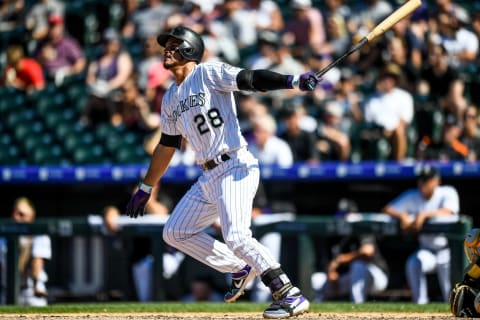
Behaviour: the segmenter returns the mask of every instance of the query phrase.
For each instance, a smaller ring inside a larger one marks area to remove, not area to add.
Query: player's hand
[[[316,75],[314,72],[310,71],[308,72],[294,76],[289,76],[288,80],[290,89],[291,88],[298,88],[302,91],[313,91],[320,80]]]
[[[138,189],[133,195],[129,201],[126,208],[126,213],[129,217],[133,218],[137,218],[139,216],[143,216],[145,212],[145,208],[146,204],[149,200],[150,194],[140,189]]]
[[[319,81],[317,77],[314,72],[309,71],[309,72],[304,73],[299,76],[299,89],[302,91],[313,91],[317,85]]]

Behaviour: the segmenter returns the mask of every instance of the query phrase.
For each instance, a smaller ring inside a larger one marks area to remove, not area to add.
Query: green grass
[[[4,306],[0,307],[0,314],[35,313],[53,314],[56,313],[130,313],[134,312],[155,313],[166,312],[170,313],[179,312],[258,312],[263,310],[268,304],[243,303],[239,302],[230,304],[222,303],[121,303],[85,303],[53,304],[47,307],[42,307]],[[313,303],[311,306],[311,312],[405,312],[426,313],[449,312],[449,306],[444,303],[434,303],[426,305],[417,305],[410,303],[374,303],[374,302],[356,305],[347,302],[337,303],[328,302],[330,303]]]

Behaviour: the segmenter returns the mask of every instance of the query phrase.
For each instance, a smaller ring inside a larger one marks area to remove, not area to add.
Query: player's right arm
[[[155,149],[151,159],[149,167],[143,182],[145,184],[152,186],[156,185],[160,179],[165,173],[172,158],[176,149],[175,147],[171,146],[164,145],[159,143]]]

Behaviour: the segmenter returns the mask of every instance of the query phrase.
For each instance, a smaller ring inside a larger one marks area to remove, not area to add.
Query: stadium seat
[[[54,140],[51,134],[49,133],[43,133],[36,135],[32,135],[25,137],[22,144],[23,144],[23,148],[26,154],[28,155],[32,153],[35,149],[41,146],[51,146]]]
[[[8,115],[6,119],[6,123],[7,127],[11,130],[14,130],[19,124],[32,121],[34,119],[35,115],[35,114],[32,110],[28,109],[18,109],[16,110],[12,110]]]
[[[19,155],[20,153],[18,147],[14,145],[10,145],[0,144],[0,165],[14,165],[19,164]]]
[[[36,147],[33,151],[30,158],[34,164],[39,165],[57,165],[62,163],[62,150],[60,146],[56,145],[51,145],[43,144]]]
[[[136,145],[138,146],[123,146],[117,149],[115,153],[115,158],[116,162],[123,164],[131,164],[144,163],[148,159],[146,153],[141,145],[140,146]]]
[[[85,145],[81,146],[74,150],[73,155],[73,162],[76,164],[98,164],[107,162],[107,158],[104,155],[104,150],[102,146],[98,144],[93,145]]]
[[[15,128],[13,128],[15,138],[19,141],[22,141],[29,136],[34,136],[41,135],[45,129],[43,123],[37,120],[37,121],[19,123]]]

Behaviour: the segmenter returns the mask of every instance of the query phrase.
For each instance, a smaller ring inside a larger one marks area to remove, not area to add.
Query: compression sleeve
[[[175,149],[180,149],[181,147],[182,136],[180,135],[169,135],[162,132],[161,136],[160,141],[159,143],[165,146],[172,147],[177,148]]]
[[[240,90],[251,91],[259,91],[263,92],[271,90],[284,89],[289,89],[293,88],[288,78],[292,76],[284,75],[272,71],[266,70],[246,70],[244,69],[238,73],[236,80],[237,80],[237,85]]]

